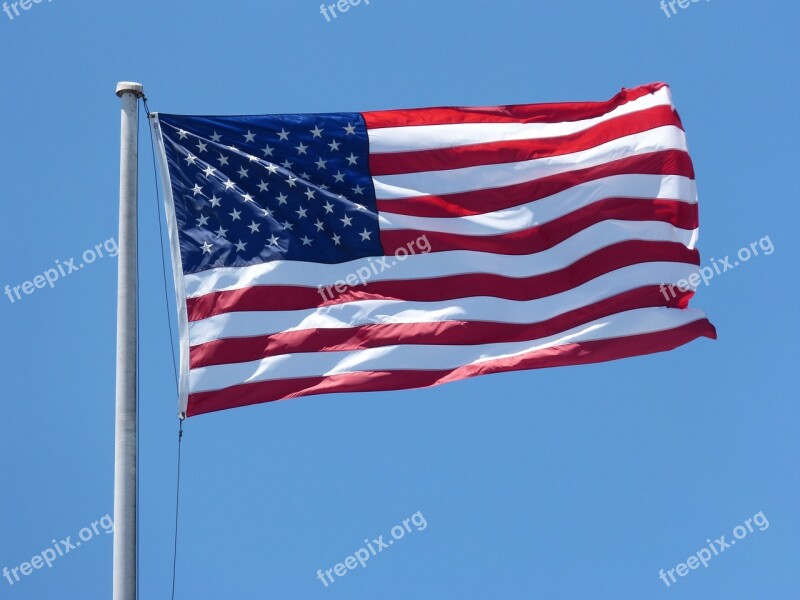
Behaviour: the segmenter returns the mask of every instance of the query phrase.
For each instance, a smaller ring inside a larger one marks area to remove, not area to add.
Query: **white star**
[[[185,130],[181,129],[178,132],[178,134],[181,140],[185,139],[187,137],[187,133]]]
[[[305,208],[301,207],[295,212],[297,212],[299,216],[298,218],[304,218],[308,215],[306,215],[307,211]]]
[[[298,152],[298,154],[307,154],[307,147],[309,147],[305,145],[301,142],[296,148]]]
[[[355,126],[351,123],[346,127],[344,127],[345,131],[346,131],[347,135],[354,135],[355,133]]]
[[[218,237],[224,237],[228,230],[223,228],[221,225],[218,230],[214,233],[216,233]]]
[[[247,134],[242,137],[244,137],[246,142],[254,142],[255,136],[255,134],[252,134],[248,128]]]
[[[322,206],[325,209],[326,213],[332,213],[333,211],[334,206],[328,201],[326,201],[326,204]]]
[[[321,158],[316,162],[316,163],[318,170],[322,169],[326,169],[326,161]]]
[[[250,162],[254,162],[259,160],[256,156],[252,155],[247,155],[248,159]]]
[[[318,219],[315,223],[315,225],[317,229],[318,233],[320,231],[323,231],[324,227],[324,223],[320,220]]]
[[[200,140],[196,146],[199,150],[200,153],[205,152],[207,149],[207,144],[201,141]]]
[[[267,208],[262,208],[263,214],[263,216],[267,217],[271,217],[272,215],[271,211]]]
[[[210,253],[213,245],[206,241],[202,246],[203,253]]]
[[[235,208],[232,213],[229,213],[232,218],[233,222],[234,221],[240,220],[240,217],[241,211],[237,211]]]
[[[199,219],[197,221],[198,226],[204,226],[208,224],[208,220],[209,216],[201,215]]]
[[[225,189],[227,190],[232,188],[235,187],[235,183],[230,180],[224,182]]]
[[[342,226],[346,227],[351,225],[351,223],[352,219],[346,215],[345,216],[345,217],[341,219],[340,219],[343,223],[344,225]]]
[[[278,168],[275,164],[271,163],[269,163],[266,167],[270,174],[274,174],[277,172]]]
[[[211,135],[211,140],[218,143],[220,141],[221,137],[215,130],[213,133],[213,135]]]
[[[310,176],[305,172],[304,172],[300,174],[300,175],[302,179],[309,180],[310,178]]]
[[[280,205],[286,204],[288,196],[287,196],[284,194],[279,194],[277,197],[277,199]]]
[[[318,125],[315,125],[315,128],[309,132],[313,134],[313,138],[316,139],[317,137],[321,137],[323,130],[319,129]]]
[[[273,148],[272,148],[268,145],[266,145],[262,151],[263,152],[265,156],[272,156],[273,152]]]
[[[218,207],[220,204],[220,198],[216,197],[214,194],[210,200],[212,207]]]
[[[357,158],[352,152],[349,158],[348,156],[347,159],[350,165],[355,165],[357,162]]]
[[[253,221],[248,227],[251,231],[251,233],[259,232],[260,224]]]
[[[370,239],[371,232],[369,232],[365,227],[364,231],[359,234],[361,237],[363,242],[364,241],[369,241]]]
[[[202,192],[202,188],[199,184],[195,184],[195,185],[192,191],[193,191],[193,195],[196,195]]]
[[[354,188],[352,188],[355,194],[358,195],[363,195],[364,188],[363,188],[359,185],[358,185]]]
[[[284,221],[284,222],[280,224],[282,225],[284,229],[292,230],[294,226],[287,221]]]
[[[291,175],[287,181],[287,184],[291,187],[295,187],[296,185],[297,178]]]
[[[206,177],[212,176],[215,172],[216,170],[208,165],[204,171]]]
[[[218,160],[220,164],[220,166],[227,166],[228,164],[228,158],[227,158],[223,155],[220,152],[220,157]]]
[[[239,242],[235,244],[237,251],[243,251],[245,250],[246,242],[242,242],[241,239]]]
[[[309,200],[310,200],[314,199],[315,191],[311,189],[310,189],[305,192],[305,193],[307,196]]]
[[[187,165],[190,164],[194,164],[196,157],[190,153],[189,153],[185,159],[187,163]]]
[[[311,245],[312,240],[306,236],[304,235],[301,239],[301,240],[303,243],[303,245]]]
[[[253,198],[249,193],[245,193],[241,195],[243,196],[244,202],[253,202]]]
[[[287,159],[280,165],[287,169],[290,169],[292,165],[292,163]]]
[[[344,174],[340,172],[342,171],[337,171],[337,174],[335,175],[334,176],[335,181],[338,182],[343,182],[344,180]]]
[[[325,184],[320,184],[318,187],[323,190],[326,190],[326,192],[329,188],[330,187]]]
[[[248,171],[242,167],[241,167],[237,174],[239,174],[241,178],[247,178],[248,176]]]
[[[331,151],[338,151],[339,149],[340,144],[336,141],[334,140],[329,144],[328,144],[331,149]]]
[[[289,132],[286,132],[284,128],[282,128],[281,132],[277,133],[282,141],[287,141],[289,136]]]
[[[361,211],[365,211],[367,210],[365,206],[361,204],[355,203],[357,210]]]
[[[341,236],[334,234],[332,236],[332,240],[333,240],[335,245],[341,245],[341,241],[340,243]]]
[[[262,179],[260,183],[258,186],[260,191],[263,192],[267,191],[268,187],[268,183],[263,182],[263,180]]]
[[[277,246],[279,239],[274,234],[268,239],[270,247],[271,246]]]

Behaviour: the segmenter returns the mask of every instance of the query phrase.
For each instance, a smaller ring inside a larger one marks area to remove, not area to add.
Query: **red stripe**
[[[609,101],[593,102],[575,102],[549,103],[484,107],[445,107],[363,112],[368,129],[411,126],[468,123],[500,123],[517,122],[528,123],[551,122],[568,122],[594,118],[604,115],[622,105],[652,93],[667,85],[663,83],[653,83],[631,89],[624,89]]]
[[[542,251],[550,248],[592,225],[611,219],[629,221],[662,221],[682,229],[691,230],[698,227],[697,205],[679,201],[659,199],[654,200],[627,198],[609,198],[586,206],[546,223],[516,232],[493,236],[477,236],[415,230],[382,230],[379,236],[386,256],[396,253],[400,249],[407,251],[410,242],[425,235],[433,253],[456,250],[468,250],[507,255],[523,255]]]
[[[400,344],[441,345],[475,345],[540,339],[613,314],[635,309],[662,306],[677,308],[686,307],[693,293],[676,291],[673,297],[668,288],[662,289],[658,286],[648,286],[625,292],[540,322],[527,324],[473,321],[457,321],[381,324],[373,324],[350,328],[321,329],[290,331],[269,335],[244,338],[232,338],[204,343],[190,349],[190,369],[222,364],[248,362],[283,354],[328,351],[351,351]]]
[[[222,390],[189,394],[187,417],[226,409],[291,398],[327,393],[339,393],[395,390],[428,387],[475,376],[510,371],[594,363],[671,350],[702,336],[716,339],[716,331],[707,319],[700,320],[670,330],[611,339],[563,345],[534,352],[521,357],[507,357],[476,365],[469,365],[450,370],[425,371],[407,370],[351,373],[326,377],[322,376],[279,380],[237,385]]]
[[[426,217],[451,217],[481,214],[506,209],[550,196],[585,182],[617,175],[632,174],[677,175],[694,179],[694,170],[688,153],[677,150],[667,150],[623,158],[600,165],[553,175],[535,180],[503,187],[434,196],[429,195],[397,200],[377,200],[377,207],[380,212]]]
[[[460,298],[486,296],[518,301],[533,300],[565,291],[589,281],[603,274],[632,265],[655,261],[676,262],[699,265],[699,252],[680,243],[631,240],[605,247],[583,257],[563,269],[539,275],[518,278],[486,273],[461,274],[425,279],[377,281],[349,288],[340,295],[333,287],[323,291],[324,299],[317,289],[303,286],[255,286],[232,290],[215,292],[187,300],[188,316],[190,323],[228,312],[279,311],[301,310],[362,300],[400,300],[412,302],[438,302]]]
[[[564,155],[590,149],[623,137],[670,125],[681,127],[680,119],[670,106],[660,106],[618,117],[576,133],[548,138],[499,141],[439,149],[390,153],[370,154],[369,159],[371,176],[379,176],[446,170],[494,164],[511,163]]]

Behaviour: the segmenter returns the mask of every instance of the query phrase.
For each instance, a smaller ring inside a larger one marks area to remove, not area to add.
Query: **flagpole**
[[[117,314],[116,414],[115,427],[114,547],[113,552],[113,600],[136,600],[137,596],[137,404],[137,207],[138,197],[138,101],[143,95],[143,85],[131,82],[119,82],[115,92],[121,100],[120,191]]]

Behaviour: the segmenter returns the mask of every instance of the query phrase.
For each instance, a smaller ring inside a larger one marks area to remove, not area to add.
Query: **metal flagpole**
[[[143,85],[131,82],[119,82],[115,92],[121,100],[120,195],[117,313],[116,414],[115,433],[114,545],[113,554],[113,600],[136,600],[137,564],[137,320],[137,219],[138,184],[138,99],[143,96]]]

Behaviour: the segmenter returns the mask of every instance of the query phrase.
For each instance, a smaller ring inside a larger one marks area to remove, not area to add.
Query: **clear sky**
[[[142,81],[153,110],[182,114],[231,114],[349,111],[441,105],[475,105],[608,99],[620,89],[658,80],[669,82],[686,129],[699,181],[702,264],[756,244],[760,254],[709,281],[692,301],[715,322],[720,340],[701,339],[673,352],[596,365],[495,375],[424,390],[312,397],[195,417],[185,427],[177,599],[591,599],[798,599],[800,410],[797,378],[798,296],[798,6],[789,0],[696,2],[662,11],[657,0],[583,1],[370,0],[327,22],[315,0],[212,2],[118,2],[47,0],[0,14],[0,161],[3,246],[0,286],[21,284],[90,250],[103,257],[14,302],[0,295],[0,567],[14,568],[42,556],[18,582],[0,577],[0,599],[110,598],[113,536],[104,533],[113,504],[115,317],[119,122],[116,81]],[[141,129],[141,509],[140,587],[142,599],[170,597],[177,423],[149,136]],[[327,570],[418,512],[410,533],[325,588],[316,570]],[[699,554],[712,557],[667,586],[658,575]],[[700,552],[723,534],[728,543],[744,530],[747,535],[718,555]],[[89,539],[62,556],[66,536],[75,544],[81,533]]]

